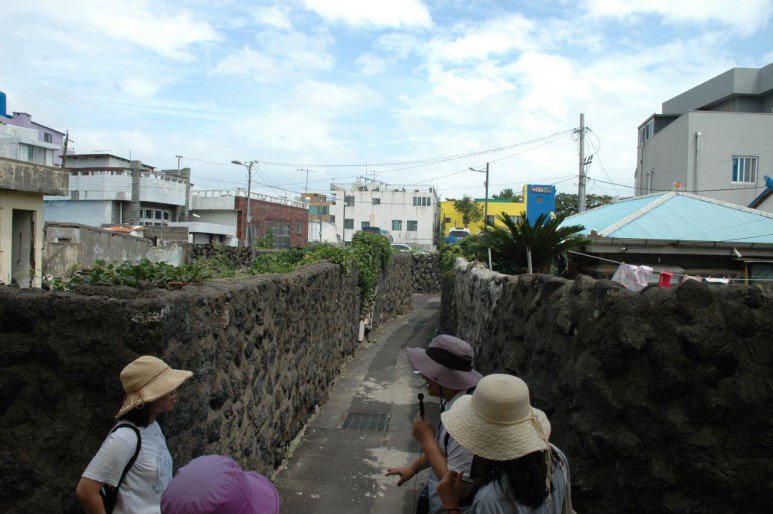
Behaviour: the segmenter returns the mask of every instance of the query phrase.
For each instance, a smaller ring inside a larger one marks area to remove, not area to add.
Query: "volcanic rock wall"
[[[476,350],[476,367],[485,373],[506,372],[521,376],[530,386],[532,405],[547,412],[553,428],[551,438],[570,458],[575,509],[589,513],[626,512],[708,513],[768,512],[773,498],[773,366],[773,300],[752,286],[711,287],[691,280],[674,289],[653,288],[635,294],[612,282],[580,277],[575,281],[542,275],[508,276],[490,272],[478,264],[471,265],[459,259],[452,278],[443,287],[442,328],[470,342]]]
[[[76,294],[0,288],[0,512],[80,512],[73,495],[76,482],[112,425],[123,394],[118,376],[121,369],[140,354],[157,354],[174,367],[192,370],[195,376],[178,391],[178,407],[161,422],[177,468],[198,455],[216,453],[233,456],[245,468],[267,472],[280,463],[289,444],[327,393],[341,366],[357,347],[360,304],[356,272],[345,274],[338,265],[317,262],[285,275],[262,275],[244,280],[219,280],[174,291],[93,286],[81,288]],[[410,259],[397,258],[380,282],[392,284],[377,295],[378,321],[406,312],[410,307]]]
[[[413,289],[414,294],[436,294],[441,291],[442,281],[442,275],[439,262],[441,256],[437,253],[421,254],[412,254],[412,267]]]

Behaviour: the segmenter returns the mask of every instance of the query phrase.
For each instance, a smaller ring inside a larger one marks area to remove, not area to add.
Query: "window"
[[[493,226],[495,223],[495,216],[493,215],[488,215],[486,218],[486,225]]]
[[[331,223],[335,223],[335,215],[330,215],[330,221]]]
[[[510,220],[514,223],[519,223],[521,220],[522,219],[521,216],[509,216]]]
[[[352,219],[345,219],[344,222],[344,228],[347,229],[353,229],[354,227],[354,220]]]
[[[431,197],[414,197],[413,200],[413,206],[431,206]]]
[[[290,248],[290,237],[291,223],[266,221],[265,224],[267,230],[270,229],[274,236],[274,242],[275,248]]]
[[[417,228],[418,222],[414,220],[408,220],[407,223],[407,231],[412,232],[410,231],[416,232]]]
[[[542,196],[538,196],[536,199],[537,203],[539,204],[543,203],[543,198]]]
[[[401,231],[402,229],[402,220],[392,220],[392,230],[395,231]]]
[[[370,225],[369,221],[362,221],[361,224],[361,229],[363,229],[363,230],[369,227],[370,227]]]
[[[731,182],[748,183],[756,183],[757,179],[757,175],[758,157],[754,156],[733,156],[732,161],[732,175]]]
[[[352,196],[345,196],[345,205],[348,206],[354,206],[354,197]]]
[[[451,223],[451,218],[449,217],[445,217],[444,220],[445,223]]]
[[[155,216],[154,217],[159,220],[162,219],[162,215],[161,217],[162,212],[159,210],[155,210],[154,212]]]
[[[53,140],[52,135],[51,133],[44,133],[44,141],[47,143],[52,143]]]
[[[302,224],[300,223],[296,223],[295,230],[296,234],[300,235],[301,233],[302,235]]]
[[[380,205],[381,203],[381,199],[379,198],[372,198],[372,205]]]
[[[163,219],[165,220],[169,220],[170,214],[169,212],[165,211],[163,213]]]

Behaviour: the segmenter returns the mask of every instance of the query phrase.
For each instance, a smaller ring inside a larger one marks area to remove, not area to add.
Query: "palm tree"
[[[567,226],[560,226],[565,216],[549,217],[542,214],[533,226],[525,216],[514,221],[504,211],[499,217],[504,226],[487,226],[480,241],[482,247],[491,249],[494,267],[499,273],[514,274],[524,273],[527,268],[527,248],[531,249],[533,271],[549,274],[555,260],[561,256],[566,260],[566,251],[586,245],[590,241],[579,233],[585,228],[581,225]]]

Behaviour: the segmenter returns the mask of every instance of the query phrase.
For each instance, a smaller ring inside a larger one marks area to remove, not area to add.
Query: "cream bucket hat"
[[[515,459],[536,451],[549,450],[550,424],[544,412],[531,407],[528,387],[524,381],[512,375],[500,374],[492,374],[482,378],[473,394],[460,397],[450,410],[441,414],[442,424],[454,439],[463,447],[475,455],[494,461],[505,461]]]
[[[173,369],[159,358],[151,356],[141,356],[129,364],[121,371],[120,378],[126,395],[121,408],[115,418],[119,418],[133,409],[141,407],[147,402],[151,402],[177,389],[182,383],[194,374],[190,371]]]

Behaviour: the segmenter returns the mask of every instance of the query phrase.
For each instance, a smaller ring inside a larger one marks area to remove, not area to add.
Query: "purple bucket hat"
[[[436,382],[441,386],[450,389],[461,390],[475,387],[483,375],[471,368],[474,355],[473,349],[467,342],[450,335],[443,334],[434,338],[426,349],[416,347],[407,349],[409,359],[415,368],[421,372],[424,376]]]
[[[238,464],[230,457],[210,455],[196,458],[180,469],[163,494],[161,504],[161,513],[169,514],[278,514],[279,510],[278,494],[274,486],[267,478],[254,472],[244,472]]]

